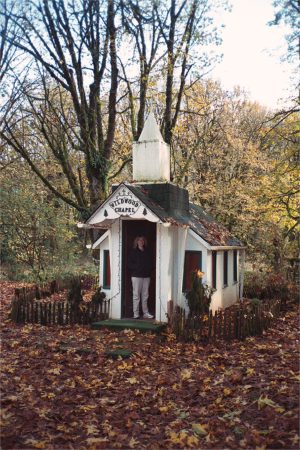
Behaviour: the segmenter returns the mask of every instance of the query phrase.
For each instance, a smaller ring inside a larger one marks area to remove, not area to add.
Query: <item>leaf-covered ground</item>
[[[116,448],[161,449],[196,448],[207,449],[299,449],[298,389],[300,377],[297,372],[299,361],[298,310],[290,310],[283,316],[261,337],[248,339],[243,342],[220,343],[216,346],[177,343],[173,335],[157,336],[129,331],[119,333],[107,331],[94,331],[86,327],[45,327],[34,325],[16,326],[6,319],[14,284],[2,282],[1,287],[2,342],[1,379],[1,439],[2,449],[112,449]],[[112,359],[105,356],[105,349],[119,344],[136,351],[130,359]]]

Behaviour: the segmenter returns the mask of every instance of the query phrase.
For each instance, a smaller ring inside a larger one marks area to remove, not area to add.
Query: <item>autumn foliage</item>
[[[297,309],[292,309],[275,321],[270,329],[263,336],[229,343],[221,342],[204,346],[197,343],[179,343],[171,333],[159,336],[126,330],[122,332],[92,330],[87,326],[66,326],[14,325],[7,318],[14,284],[1,283],[2,345],[1,383],[2,389],[1,404],[2,425],[1,429],[2,449],[107,449],[116,448],[175,449],[182,448],[211,449],[238,448],[245,449],[272,448],[297,449],[299,444],[298,429],[298,362]],[[129,359],[114,359],[106,356],[106,349],[124,345],[133,352]]]
[[[189,308],[190,314],[191,316],[196,315],[205,314],[209,313],[209,309],[213,292],[215,291],[208,286],[203,284],[202,278],[204,274],[199,270],[197,270],[191,273],[191,289],[186,293],[186,297]]]
[[[280,299],[284,301],[288,300],[297,302],[299,295],[299,285],[294,281],[290,281],[280,273],[276,273],[250,272],[251,273],[246,273],[244,289],[244,296],[247,298],[254,298],[262,300],[273,298]]]

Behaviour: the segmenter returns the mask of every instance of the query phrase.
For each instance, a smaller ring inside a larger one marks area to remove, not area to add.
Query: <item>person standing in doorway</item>
[[[151,272],[153,267],[151,255],[149,250],[147,247],[147,239],[141,235],[135,238],[132,250],[129,255],[128,265],[131,273],[132,286],[133,290],[133,311],[134,319],[138,319],[140,316],[140,299],[142,304],[143,317],[151,320],[154,316],[149,313],[148,307],[149,289]]]

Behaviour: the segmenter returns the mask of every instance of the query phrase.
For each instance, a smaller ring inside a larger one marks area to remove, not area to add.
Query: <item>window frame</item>
[[[237,250],[233,250],[233,282],[235,285],[238,281],[238,254]]]
[[[223,288],[228,287],[228,250],[224,250],[223,255]]]
[[[212,252],[212,264],[211,268],[212,272],[212,287],[213,289],[217,289],[217,252],[218,251],[214,250]]]
[[[104,249],[103,252],[103,289],[110,289],[111,287],[111,281],[110,264],[110,253],[108,249]],[[108,277],[110,282],[108,285],[106,282]]]
[[[187,277],[186,268],[186,260],[187,254],[198,254],[199,256],[199,261],[200,263],[198,269],[202,271],[203,258],[202,257],[202,251],[200,250],[185,250],[183,274],[182,287],[182,292],[185,293],[189,291],[189,289],[186,285],[186,275]]]

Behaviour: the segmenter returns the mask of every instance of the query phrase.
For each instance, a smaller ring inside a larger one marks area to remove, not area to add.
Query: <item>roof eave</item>
[[[243,250],[247,248],[246,246],[231,245],[230,247],[229,245],[223,246],[215,246],[211,245],[210,248],[210,250],[216,251],[221,250]]]

